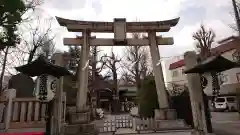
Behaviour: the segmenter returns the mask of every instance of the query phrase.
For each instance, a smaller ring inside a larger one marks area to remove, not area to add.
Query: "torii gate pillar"
[[[156,38],[156,32],[154,31],[150,31],[149,33],[148,31],[148,36],[150,45],[149,45],[153,68],[154,75],[156,87],[158,96],[159,110],[155,110],[155,118],[158,119],[176,119],[175,110],[169,108],[169,105],[167,93],[165,85],[164,80],[163,74],[162,67],[160,60],[160,55]]]
[[[85,30],[83,33],[84,44],[82,45],[80,58],[79,69],[78,69],[79,71],[77,77],[78,75],[78,82],[80,83],[77,83],[78,87],[77,85],[78,90],[77,93],[76,106],[77,112],[80,112],[84,110],[88,110],[87,106],[86,105],[87,100],[88,84],[88,64],[90,47],[89,44],[89,38],[90,34],[89,31]]]

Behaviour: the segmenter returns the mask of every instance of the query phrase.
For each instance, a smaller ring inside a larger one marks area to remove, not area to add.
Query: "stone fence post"
[[[11,117],[13,113],[12,112],[13,99],[16,97],[16,90],[14,89],[9,89],[7,90],[2,94],[6,97],[7,101],[7,105],[4,107],[6,107],[4,115],[6,116],[4,116],[5,130],[7,130],[9,129],[9,127],[11,121]]]

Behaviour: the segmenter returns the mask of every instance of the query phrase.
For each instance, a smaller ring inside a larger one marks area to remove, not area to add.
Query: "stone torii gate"
[[[160,56],[159,52],[158,45],[171,45],[174,43],[172,37],[164,37],[156,36],[156,32],[167,32],[179,22],[179,18],[163,21],[139,22],[126,22],[126,18],[115,18],[113,22],[84,21],[72,20],[56,17],[57,20],[61,26],[65,26],[70,32],[82,32],[82,36],[75,38],[64,38],[64,45],[82,45],[81,54],[81,59],[79,68],[80,68],[78,76],[79,81],[78,86],[77,102],[76,104],[78,113],[82,111],[80,110],[85,110],[86,106],[87,97],[88,71],[87,65],[89,61],[89,46],[143,46],[149,46],[152,60],[154,74],[156,85],[160,110],[157,110],[155,113],[158,119],[175,119],[175,111],[169,108],[169,106],[166,88],[164,82],[162,67],[160,61]],[[133,33],[136,32],[144,32],[148,33],[148,37],[143,39],[135,39],[126,37],[126,33]],[[98,33],[114,33],[114,38],[94,38],[90,36],[91,32]]]

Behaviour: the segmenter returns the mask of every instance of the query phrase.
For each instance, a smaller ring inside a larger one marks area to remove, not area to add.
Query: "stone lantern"
[[[48,105],[46,111],[46,134],[50,134],[52,132],[51,129],[54,129],[53,134],[59,134],[60,132],[61,124],[61,120],[57,119],[60,117],[61,119],[61,112],[57,112],[56,114],[60,116],[55,116],[56,118],[55,120],[57,121],[54,126],[54,128],[51,127],[51,119],[50,119],[53,115],[53,107],[55,108],[53,105],[53,99],[62,99],[58,97],[60,97],[63,95],[56,95],[55,97],[55,92],[58,93],[62,93],[57,91],[62,91],[63,76],[71,75],[71,74],[66,68],[59,66],[55,65],[48,60],[45,56],[39,56],[36,60],[29,63],[28,64],[17,67],[15,67],[17,71],[32,77],[38,76],[37,83],[36,91],[35,94],[37,99],[41,101],[48,102]],[[59,106],[57,103],[57,108],[61,106],[62,106],[61,102],[63,101],[59,100]],[[58,108],[57,111],[59,110]]]
[[[194,73],[203,74],[207,72],[214,73],[219,73],[230,69],[235,68],[240,66],[238,63],[234,62],[231,61],[227,59],[220,55],[216,56],[214,56],[207,59],[201,62],[200,62],[195,66],[186,70],[185,73],[188,74]],[[207,103],[205,98],[204,106],[204,110],[206,119],[206,123],[208,132],[212,133],[212,129],[209,110],[208,107],[208,101]],[[220,87],[219,89],[218,79],[216,77],[211,79],[214,81],[212,82],[213,92],[213,98],[218,95],[219,91]],[[203,95],[201,96],[205,97],[207,96],[204,96],[204,92],[202,92]]]

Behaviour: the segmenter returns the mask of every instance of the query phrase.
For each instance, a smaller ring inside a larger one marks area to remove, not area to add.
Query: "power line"
[[[165,56],[162,57],[161,55],[160,59],[169,59],[179,57],[183,57],[183,55],[175,55],[173,56],[166,56],[164,57]]]

